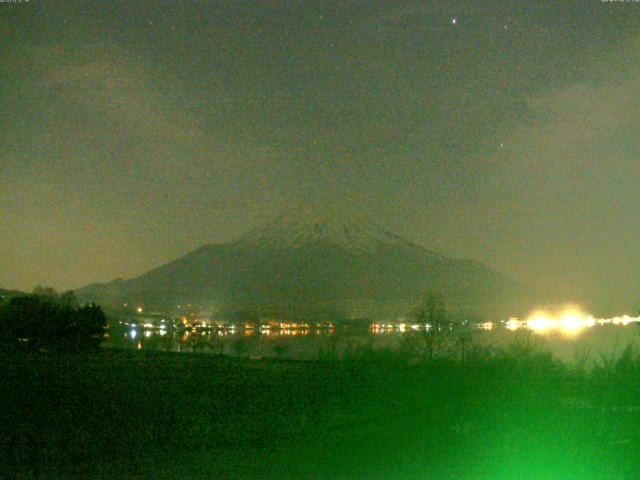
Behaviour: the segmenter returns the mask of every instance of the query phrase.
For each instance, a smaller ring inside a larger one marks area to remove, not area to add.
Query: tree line
[[[39,286],[34,289],[33,293],[15,296],[0,303],[0,344],[5,347],[31,349],[80,350],[95,349],[99,347],[103,339],[106,326],[106,318],[101,308],[94,304],[80,305],[72,291],[59,294],[50,288]]]

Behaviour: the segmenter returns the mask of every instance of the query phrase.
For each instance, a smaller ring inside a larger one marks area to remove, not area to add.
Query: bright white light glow
[[[557,328],[557,320],[548,312],[540,310],[533,313],[526,321],[526,326],[533,331],[537,333],[544,333],[550,330]]]
[[[563,334],[569,336],[578,334],[586,329],[597,325],[612,324],[625,326],[633,322],[640,322],[640,317],[631,317],[627,315],[606,319],[597,319],[586,313],[577,306],[567,306],[561,310],[553,312],[546,310],[538,310],[532,313],[523,323],[514,318],[510,319],[505,325],[509,330],[516,330],[523,326],[525,326],[536,333],[543,334],[558,331]]]
[[[505,326],[508,330],[515,331],[522,327],[522,322],[520,321],[515,317],[511,317],[505,324]]]

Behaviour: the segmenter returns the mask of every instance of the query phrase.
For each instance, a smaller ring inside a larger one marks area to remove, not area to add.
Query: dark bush
[[[0,341],[6,346],[30,349],[94,349],[100,346],[106,325],[106,318],[100,307],[93,305],[78,306],[65,297],[32,295],[13,297],[9,302],[0,305]]]

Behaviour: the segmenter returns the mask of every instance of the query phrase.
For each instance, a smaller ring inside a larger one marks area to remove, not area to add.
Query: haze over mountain
[[[179,304],[195,304],[222,314],[234,314],[251,311],[264,315],[305,316],[324,315],[385,317],[405,314],[425,297],[429,289],[441,292],[450,308],[471,311],[483,315],[496,312],[504,312],[521,298],[524,289],[479,262],[448,258],[399,237],[379,226],[362,218],[339,218],[331,213],[303,210],[279,215],[276,219],[254,229],[229,242],[205,245],[184,256],[135,278],[90,285],[76,291],[80,299],[111,305],[126,303],[152,308],[173,310]]]

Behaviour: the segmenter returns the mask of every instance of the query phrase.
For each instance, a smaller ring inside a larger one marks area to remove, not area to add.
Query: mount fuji
[[[231,242],[205,245],[184,256],[135,278],[90,285],[75,291],[80,299],[108,305],[121,305],[126,303],[171,311],[178,304],[199,305],[206,309],[211,308],[225,316],[249,311],[266,316],[313,317],[330,315],[343,317],[366,316],[373,318],[386,318],[405,314],[422,299],[428,290],[436,290],[442,293],[448,306],[453,309],[471,311],[482,316],[499,312],[521,295],[523,288],[482,264],[475,261],[449,258],[404,239],[365,219],[360,218],[338,219],[336,215],[299,210],[294,213],[281,214],[272,221],[247,232]]]

